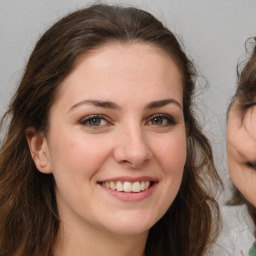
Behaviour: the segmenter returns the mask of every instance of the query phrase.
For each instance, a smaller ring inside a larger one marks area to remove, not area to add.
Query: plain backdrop
[[[229,183],[226,164],[225,139],[226,111],[236,86],[236,64],[245,57],[245,49],[244,44],[247,38],[256,36],[256,0],[250,0],[147,0],[127,1],[117,0],[115,1],[101,1],[105,3],[116,3],[124,5],[132,5],[149,11],[163,22],[169,29],[175,33],[184,46],[185,51],[194,62],[199,72],[198,87],[203,88],[207,83],[207,89],[203,93],[199,90],[197,100],[198,111],[203,129],[212,142],[216,165],[226,187],[220,198],[224,219],[224,228],[219,243],[224,248],[222,252],[214,253],[218,255],[248,255],[248,248],[252,244],[253,238],[250,223],[247,219],[244,209],[240,207],[230,208],[224,205],[225,200],[229,197],[230,193],[228,187]],[[24,66],[35,43],[43,32],[56,21],[67,13],[95,2],[83,0],[0,0],[0,75],[1,79],[0,90],[0,117],[3,114],[23,72]],[[254,41],[250,40],[249,44],[254,47]]]

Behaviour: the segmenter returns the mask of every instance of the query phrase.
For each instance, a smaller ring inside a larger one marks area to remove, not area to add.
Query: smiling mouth
[[[136,193],[138,193],[146,190],[152,186],[155,182],[149,181],[137,181],[133,182],[127,181],[121,182],[123,181],[111,181],[107,182],[101,182],[100,185],[111,190],[122,192],[131,193],[131,192]]]

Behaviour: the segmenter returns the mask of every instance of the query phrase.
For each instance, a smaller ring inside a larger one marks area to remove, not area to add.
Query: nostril
[[[133,136],[121,136],[117,143],[116,147],[114,149],[113,154],[114,158],[118,163],[127,165],[134,169],[141,168],[152,156],[153,155],[149,147],[142,137],[139,137],[142,135],[134,135],[133,133]]]

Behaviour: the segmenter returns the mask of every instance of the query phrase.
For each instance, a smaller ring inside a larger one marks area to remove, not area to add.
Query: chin
[[[120,227],[113,229],[112,228],[112,233],[119,234],[117,235],[124,236],[134,236],[147,235],[151,227],[146,227],[130,226],[132,225],[128,226],[121,225]]]
[[[116,218],[115,221],[110,222],[108,223],[113,223],[111,226],[112,232],[124,235],[136,235],[147,234],[152,226],[158,221],[158,219],[148,218],[145,217],[145,213],[141,216],[137,216],[137,217],[126,215],[128,216],[121,216],[120,218]]]

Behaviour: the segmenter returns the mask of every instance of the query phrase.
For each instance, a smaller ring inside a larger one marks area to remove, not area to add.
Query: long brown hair
[[[178,66],[183,77],[184,96],[183,94],[184,115],[187,131],[187,156],[182,183],[178,195],[166,213],[150,230],[145,250],[147,256],[199,256],[204,254],[214,241],[219,230],[219,207],[212,194],[212,188],[221,183],[214,166],[212,152],[209,142],[202,132],[195,118],[192,101],[195,88],[196,72],[194,67],[183,51],[174,34],[148,12],[134,8],[125,8],[116,6],[100,5],[94,5],[88,8],[77,11],[63,18],[51,27],[41,38],[36,45],[27,64],[23,77],[8,110],[2,120],[2,128],[5,120],[9,120],[9,125],[4,136],[0,152],[0,255],[39,256],[53,255],[52,251],[59,225],[58,209],[56,205],[53,176],[40,173],[36,168],[30,154],[25,135],[26,127],[34,127],[36,131],[47,133],[48,119],[48,113],[55,99],[58,88],[74,67],[76,60],[85,53],[108,43],[130,43],[139,42],[149,44],[161,49],[171,56]]]
[[[234,101],[238,102],[238,107],[241,113],[241,119],[243,120],[245,114],[251,107],[256,105],[256,100],[255,102],[256,94],[256,37],[250,38],[246,40],[245,46],[248,52],[250,52],[250,57],[246,60],[241,63],[237,66],[237,87],[236,92],[232,99],[231,106]],[[249,214],[255,226],[255,237],[256,235],[256,209],[251,203],[247,201],[234,185],[232,183],[233,190],[233,194],[231,199],[226,203],[229,205],[237,205],[246,204]],[[250,46],[253,39],[253,46],[252,51]]]

